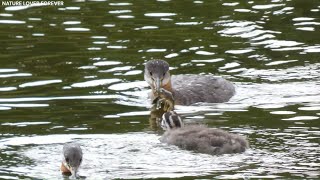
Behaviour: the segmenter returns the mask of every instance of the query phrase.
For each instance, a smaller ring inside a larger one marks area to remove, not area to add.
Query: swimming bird
[[[82,156],[83,156],[81,147],[80,146],[78,143],[68,143],[63,146],[63,158],[60,170],[61,168],[62,173],[71,173],[73,177],[74,176],[76,177],[78,176],[77,173],[80,166],[82,162]]]
[[[162,117],[161,126],[166,131],[160,139],[161,142],[166,143],[171,145],[175,145],[183,149],[196,151],[196,152],[214,155],[226,154],[235,153],[239,153],[243,152],[248,148],[249,144],[247,140],[243,137],[238,135],[229,133],[223,130],[217,129],[212,129],[207,127],[203,125],[184,125],[182,120],[178,114],[173,111],[169,111],[171,112],[164,113]]]
[[[152,90],[151,97],[152,101],[161,95],[172,101],[176,104],[183,105],[189,105],[200,102],[215,103],[219,103],[228,101],[235,93],[235,89],[234,85],[230,82],[220,77],[216,77],[209,75],[175,75],[171,76],[169,70],[169,65],[166,61],[162,60],[150,60],[145,64],[144,79],[148,83]]]

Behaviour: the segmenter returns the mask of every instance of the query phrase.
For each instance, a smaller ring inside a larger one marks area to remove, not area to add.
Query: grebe
[[[175,145],[183,149],[196,151],[196,152],[209,154],[214,155],[226,154],[235,153],[239,153],[243,152],[248,148],[249,144],[247,140],[243,137],[238,135],[229,133],[223,130],[217,129],[212,129],[207,127],[203,125],[184,125],[179,115],[177,115],[175,111],[171,111],[163,114],[161,123],[161,127],[166,131],[160,139],[160,141],[171,145]]]
[[[235,88],[232,83],[222,78],[209,75],[176,75],[170,76],[169,65],[166,61],[162,60],[150,60],[145,64],[144,79],[149,85],[152,89],[151,97],[152,101],[162,94],[165,98],[175,102],[175,104],[182,105],[190,105],[198,102],[217,103],[225,102],[229,100],[235,93]]]
[[[68,143],[63,146],[63,158],[60,170],[61,168],[62,173],[71,173],[72,175],[73,176],[78,177],[77,173],[81,163],[83,154],[82,155],[82,150],[79,144],[75,143]]]

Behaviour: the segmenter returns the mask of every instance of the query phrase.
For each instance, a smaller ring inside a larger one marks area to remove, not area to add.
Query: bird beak
[[[72,176],[77,177],[77,172],[78,168],[76,167],[70,167],[70,171],[72,175]]]
[[[155,89],[157,94],[160,94],[161,82],[160,78],[156,78],[155,81]]]

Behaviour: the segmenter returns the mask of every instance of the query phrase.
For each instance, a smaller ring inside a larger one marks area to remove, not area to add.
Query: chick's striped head
[[[164,130],[168,130],[178,128],[180,128],[184,126],[183,122],[181,118],[176,112],[172,111],[164,113],[162,117],[161,126]]]

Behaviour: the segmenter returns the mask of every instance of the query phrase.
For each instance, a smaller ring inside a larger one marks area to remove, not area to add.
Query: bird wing
[[[173,75],[172,78],[172,84],[174,96],[176,100],[176,104],[188,105],[199,102],[217,103],[224,102],[228,101],[235,93],[235,89],[232,83],[220,77],[216,77],[208,75]]]

